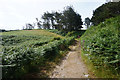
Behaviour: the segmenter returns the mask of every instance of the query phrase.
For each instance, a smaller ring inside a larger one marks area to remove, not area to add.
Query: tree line
[[[84,22],[82,22],[81,15],[76,12],[75,11],[73,7],[71,6],[69,6],[65,7],[63,11],[61,12],[54,11],[52,12],[44,12],[44,13],[41,18],[42,18],[43,21],[40,21],[37,17],[36,19],[36,23],[31,24],[29,23],[26,24],[26,27],[22,28],[25,29],[34,29],[34,27],[36,24],[38,28],[41,29],[53,29],[64,30],[68,31],[79,30],[82,28],[82,24],[83,25],[87,26],[88,29],[91,25],[95,25],[95,26],[101,23],[102,22],[103,22],[107,19],[112,17],[116,17],[116,16],[120,15],[120,2],[108,2],[110,3],[106,3],[97,8],[95,8],[97,9],[93,11],[93,15],[91,19],[88,18],[90,17],[85,18]]]
[[[79,30],[82,28],[83,23],[81,17],[81,15],[76,12],[75,11],[72,6],[67,6],[67,8],[66,6],[62,12],[58,12],[56,11],[49,13],[51,12],[44,12],[44,13],[41,18],[44,20],[42,21],[40,21],[37,17],[36,20],[37,21],[36,24],[39,29],[53,29],[64,30],[68,31]],[[36,23],[32,24],[28,23],[27,25],[26,23],[26,28],[23,29],[33,29],[35,24]]]
[[[103,22],[107,19],[112,17],[116,17],[116,16],[120,15],[120,2],[108,2],[110,3],[106,3],[97,8],[94,12],[93,10],[93,15],[91,19],[91,20],[94,25],[98,25],[99,23]]]

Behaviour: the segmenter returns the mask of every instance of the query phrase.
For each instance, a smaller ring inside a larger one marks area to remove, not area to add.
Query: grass
[[[65,38],[62,36],[58,35],[54,33],[48,32],[50,31],[42,30],[19,30],[21,31],[16,31],[4,32],[0,34],[1,35],[15,35],[19,36],[21,35],[25,35],[32,36],[30,35],[34,36],[32,35],[41,36],[49,36],[56,37]]]
[[[0,37],[1,35],[2,37],[2,44],[5,46],[18,46],[22,44],[34,43],[37,42],[35,43],[40,42],[42,42],[40,43],[45,42],[49,42],[53,41],[58,38],[63,39],[64,39],[64,37],[54,33],[48,32],[50,31],[42,30],[22,30],[18,31],[14,31],[6,32],[1,33]]]

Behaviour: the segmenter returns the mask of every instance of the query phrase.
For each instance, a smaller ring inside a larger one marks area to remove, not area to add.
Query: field
[[[54,41],[54,38],[61,38],[62,40],[63,37],[59,35],[57,35],[53,33],[47,32],[49,31],[41,30],[25,30],[27,31],[23,30],[25,31],[18,31],[8,32],[4,32],[2,35],[2,45],[7,46],[16,46],[17,45],[18,46],[22,44],[26,44],[30,45],[31,43],[31,45],[36,42],[36,45],[38,40],[39,42],[39,44],[44,44],[51,41]]]
[[[23,76],[25,74],[30,72],[38,66],[42,66],[47,60],[50,61],[54,60],[56,57],[56,56],[60,55],[60,51],[62,50],[63,51],[73,42],[74,38],[75,37],[64,37],[54,33],[48,32],[50,31],[42,30],[20,30],[22,31],[18,31],[4,32],[0,35],[2,40],[2,59],[2,64],[5,65],[1,67],[3,67],[3,78],[6,77],[15,77],[17,78]]]

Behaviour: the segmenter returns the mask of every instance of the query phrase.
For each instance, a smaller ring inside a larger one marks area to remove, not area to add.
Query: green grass
[[[65,38],[61,36],[47,31],[45,30],[22,30],[20,31],[14,31],[8,32],[4,32],[1,34],[2,38],[3,43],[2,41],[2,43],[5,45],[9,45],[10,43],[10,45],[14,44],[14,45],[18,43],[27,42],[25,43],[33,42],[33,39],[35,41],[39,41],[43,42],[48,41],[48,42],[53,39],[56,38]]]
[[[53,41],[56,39],[54,38],[59,38],[63,39],[64,37],[61,36],[47,31],[45,30],[22,30],[20,31],[14,31],[8,32],[4,32],[1,34],[2,38],[2,44],[5,46],[13,46],[17,45],[18,47],[18,45],[31,43],[39,41],[40,42],[48,42]]]
[[[42,35],[47,36],[58,37],[56,36],[61,37],[62,37],[62,36],[49,32],[45,30],[21,30],[19,31],[13,31],[7,32],[3,32],[2,35],[29,35],[27,36],[35,35],[39,35],[37,36]]]

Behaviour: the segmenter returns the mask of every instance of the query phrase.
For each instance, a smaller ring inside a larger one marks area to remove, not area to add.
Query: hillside
[[[33,41],[36,42],[34,41],[46,42],[50,42],[50,40],[54,40],[54,38],[65,38],[61,36],[47,31],[45,30],[20,30],[22,31],[18,31],[4,32],[2,34],[2,43],[3,45],[7,45],[11,46],[16,45],[23,43],[32,43]]]
[[[2,40],[2,50],[3,54],[1,54],[2,58],[2,65],[3,78],[7,77],[8,78],[18,78],[22,76],[23,76],[28,73],[37,71],[41,71],[45,68],[47,64],[47,62],[54,61],[56,58],[61,56],[62,57],[67,49],[68,45],[69,45],[73,42],[74,38],[75,37],[64,37],[54,33],[49,32],[45,30],[23,30],[19,31],[16,31],[4,32],[1,34]],[[39,66],[40,68],[41,66],[41,69],[38,70]],[[42,66],[44,68],[42,69]],[[45,73],[44,76],[46,76]],[[42,78],[42,75],[41,76]]]
[[[85,59],[86,64],[88,64],[90,68],[90,62],[92,66],[90,69],[91,71],[92,72],[96,74],[96,76],[105,78],[109,78],[120,77],[119,75],[120,69],[120,45],[119,47],[120,43],[119,41],[120,33],[119,35],[120,25],[120,16],[117,16],[117,17],[109,19],[108,18],[105,22],[101,23],[97,26],[93,26],[89,28],[81,38],[82,54]]]

